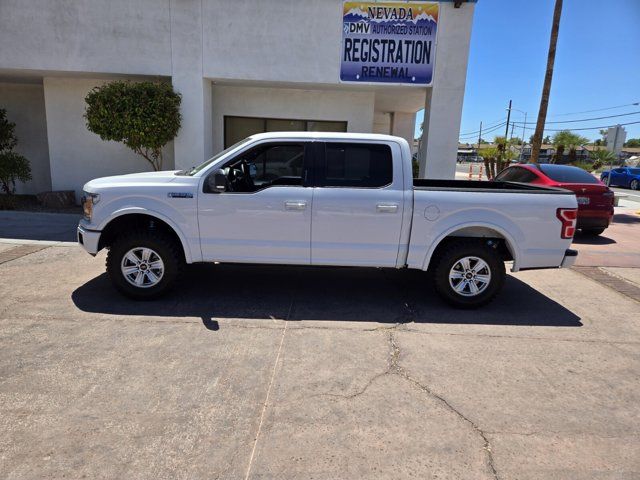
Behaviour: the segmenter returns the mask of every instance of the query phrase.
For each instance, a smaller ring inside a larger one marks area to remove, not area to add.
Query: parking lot
[[[640,290],[637,271],[614,248],[620,244],[637,259],[640,247],[630,239],[636,222],[616,224],[604,244],[575,243],[581,251],[598,249],[611,265],[589,270],[588,254],[582,268],[510,274],[504,291],[492,305],[477,311],[452,310],[437,299],[425,274],[409,271],[262,266],[204,265],[189,267],[178,289],[165,300],[134,303],[115,294],[104,272],[104,251],[94,259],[75,246],[60,244],[0,244],[0,478],[439,478],[464,479],[634,479],[640,477],[640,303],[632,296]],[[628,286],[621,294],[605,280],[609,277]]]

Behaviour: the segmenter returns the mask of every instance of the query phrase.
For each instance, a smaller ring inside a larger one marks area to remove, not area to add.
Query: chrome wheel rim
[[[162,279],[164,272],[164,264],[158,253],[151,249],[146,247],[135,247],[128,251],[123,257],[121,264],[121,272],[128,283],[138,288],[149,288],[158,284]]]
[[[457,294],[467,297],[471,297],[479,295],[487,288],[491,281],[491,270],[489,266],[485,261],[478,257],[472,256],[468,256],[460,259],[455,262],[449,273],[449,282],[451,287]]]
[[[633,180],[630,185],[632,190],[638,190],[638,182],[637,180]]]

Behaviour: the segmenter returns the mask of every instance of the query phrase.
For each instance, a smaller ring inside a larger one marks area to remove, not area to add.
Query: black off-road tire
[[[138,300],[148,300],[160,297],[172,288],[176,279],[182,271],[185,262],[181,250],[181,246],[171,237],[162,231],[148,230],[137,230],[118,236],[111,245],[108,252],[106,262],[106,269],[111,281],[116,289],[127,297]],[[137,287],[128,282],[121,270],[121,262],[126,253],[137,247],[144,247],[149,248],[158,254],[164,265],[164,272],[159,282],[155,285],[145,288]]]
[[[496,248],[487,244],[486,240],[463,239],[450,243],[435,261],[435,267],[433,271],[434,282],[437,293],[449,304],[459,309],[474,309],[490,303],[502,289],[506,277],[504,262]],[[455,291],[449,282],[449,274],[454,265],[464,257],[476,257],[484,260],[490,269],[491,277],[486,288],[474,296],[464,296]]]
[[[589,228],[587,229],[581,229],[581,230],[584,235],[593,236],[598,236],[602,234],[605,230],[605,228]]]

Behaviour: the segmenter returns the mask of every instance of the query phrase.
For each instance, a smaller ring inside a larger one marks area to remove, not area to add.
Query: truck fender
[[[142,214],[154,217],[164,222],[172,228],[180,240],[184,251],[186,263],[191,263],[194,261],[189,244],[188,243],[185,236],[180,228],[168,217],[156,211],[141,207],[125,207],[115,211],[99,225],[99,230],[102,231],[110,222],[119,217],[130,214]]]
[[[435,240],[427,252],[422,267],[423,270],[427,270],[434,252],[440,243],[446,238],[453,235],[456,232],[466,228],[475,227],[487,228],[496,232],[502,237],[503,237],[512,255],[514,260],[512,272],[517,272],[519,263],[520,253],[512,236],[500,226],[487,222],[466,222],[450,227]]]

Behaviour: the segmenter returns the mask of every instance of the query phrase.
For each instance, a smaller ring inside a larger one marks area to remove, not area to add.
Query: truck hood
[[[89,192],[95,192],[100,189],[107,188],[154,184],[166,184],[175,181],[177,177],[176,174],[179,170],[171,171],[146,172],[98,178],[90,181],[84,185],[83,190]]]

